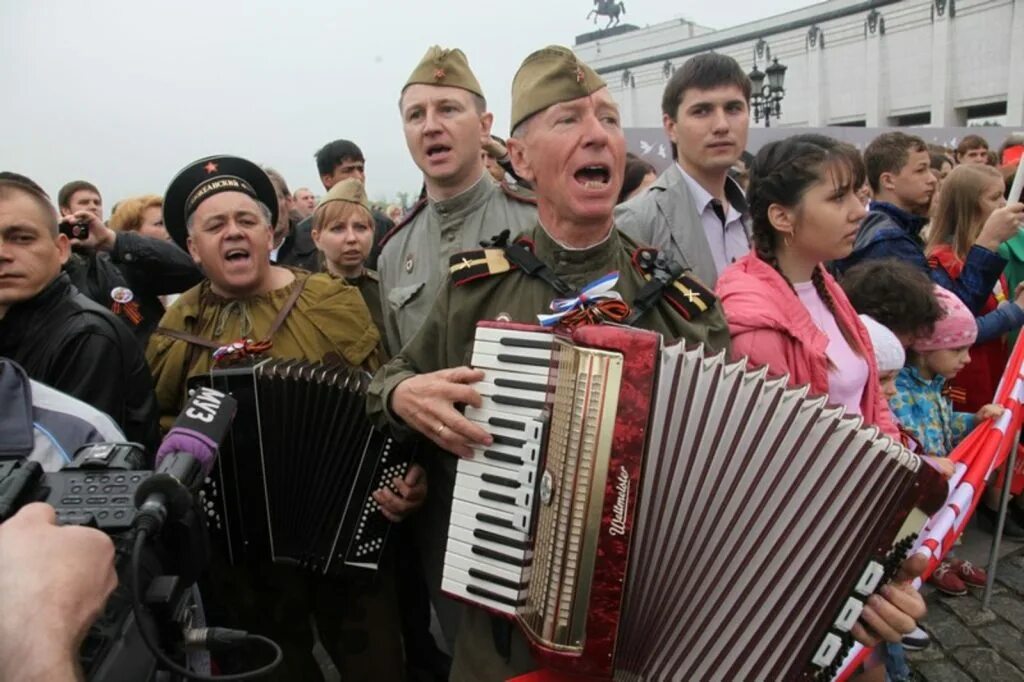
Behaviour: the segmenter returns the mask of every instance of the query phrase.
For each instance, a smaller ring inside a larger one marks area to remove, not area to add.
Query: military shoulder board
[[[663,256],[657,249],[641,248],[634,252],[632,260],[637,269],[648,283],[657,277],[662,281],[662,295],[685,319],[691,320],[713,308],[717,300],[714,293],[688,271],[673,273],[674,277],[666,276],[675,263]]]
[[[508,261],[503,248],[483,248],[458,253],[451,256],[450,261],[449,277],[453,286],[460,286],[472,281],[508,272],[516,268]]]

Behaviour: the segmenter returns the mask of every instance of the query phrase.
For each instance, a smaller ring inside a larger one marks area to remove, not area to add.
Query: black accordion
[[[271,358],[250,365],[217,369],[192,379],[189,386],[206,385],[234,396],[239,406],[228,438],[221,447],[218,461],[200,495],[212,539],[223,547],[231,563],[265,560],[299,566],[317,574],[338,575],[345,566],[377,568],[390,527],[371,494],[379,488],[392,488],[392,478],[405,476],[409,463],[408,452],[369,424],[365,409],[365,393],[371,378],[365,371],[345,366],[331,366],[299,360]]]

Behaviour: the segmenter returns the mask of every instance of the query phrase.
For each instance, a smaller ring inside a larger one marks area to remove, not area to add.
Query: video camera
[[[58,472],[44,472],[38,463],[29,461],[0,461],[0,523],[30,502],[46,502],[55,508],[58,524],[93,526],[110,535],[116,546],[116,561],[119,583],[100,618],[91,626],[80,650],[80,663],[88,681],[159,679],[157,659],[142,642],[131,607],[130,551],[136,517],[135,493],[155,472],[141,468],[146,460],[142,446],[132,443],[97,443],[78,449],[71,464]],[[191,587],[209,559],[206,532],[199,516],[193,512],[166,526],[156,542],[145,543],[140,573],[145,604],[154,618],[146,626],[154,629],[165,652],[181,648],[185,630],[193,625],[196,607]]]
[[[87,680],[99,682],[195,679],[219,679],[203,674],[205,653],[186,655],[186,649],[205,649],[209,643],[231,646],[258,638],[276,649],[275,662],[250,674],[255,678],[279,664],[281,651],[271,640],[238,631],[206,627],[195,582],[209,561],[209,542],[204,522],[193,498],[213,465],[217,446],[227,433],[236,407],[233,398],[207,388],[195,392],[156,453],[156,469],[144,469],[147,459],[142,446],[134,443],[92,443],[77,450],[71,464],[56,472],[45,472],[37,461],[0,460],[0,524],[29,502],[46,502],[55,508],[58,524],[92,526],[108,534],[116,544],[115,564],[119,581],[102,614],[91,627],[80,650],[80,661]]]

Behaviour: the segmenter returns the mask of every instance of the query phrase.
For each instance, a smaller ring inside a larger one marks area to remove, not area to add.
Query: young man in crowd
[[[663,94],[662,107],[664,128],[671,142],[675,162],[651,185],[646,193],[622,204],[616,211],[616,225],[636,241],[662,249],[712,287],[725,267],[750,250],[749,230],[744,216],[747,208],[743,190],[728,174],[744,153],[748,137],[751,85],[748,76],[733,58],[715,53],[705,53],[690,58],[672,76]]]
[[[329,191],[335,184],[349,178],[356,178],[365,184],[366,180],[366,162],[362,151],[355,143],[344,139],[338,139],[326,144],[316,152],[315,157],[318,171],[325,190]],[[312,223],[311,216],[306,218],[295,227],[289,238],[294,240],[294,244],[287,247],[289,255],[281,261],[282,264],[298,266],[314,272],[322,271],[317,248],[311,237]],[[367,261],[367,267],[375,268],[381,240],[394,226],[394,222],[378,211],[373,211],[375,226],[375,245]]]
[[[113,417],[130,441],[141,442],[152,456],[158,444],[157,410],[152,381],[139,344],[126,327],[110,312],[78,292],[62,269],[70,254],[69,238],[58,230],[58,218],[46,193],[30,179],[13,173],[1,173],[0,178],[0,355],[19,363],[31,378],[64,392]],[[84,209],[77,214],[82,221],[89,216],[91,228],[101,224],[96,214]]]
[[[989,162],[989,146],[987,141],[981,136],[974,134],[969,134],[964,137],[957,146],[956,151],[956,161],[960,164],[968,164],[987,165]]]
[[[969,252],[960,276],[953,280],[943,268],[929,268],[920,233],[926,222],[937,181],[931,171],[930,156],[926,143],[920,138],[900,132],[883,133],[870,143],[864,153],[865,166],[874,197],[857,233],[853,251],[850,256],[833,263],[834,269],[841,274],[860,262],[873,259],[896,258],[907,262],[930,274],[935,283],[953,292],[976,314],[988,298],[1006,263],[996,252],[1000,244],[1017,231],[1015,226],[1003,226],[994,222],[986,223]]]
[[[198,283],[203,277],[188,255],[171,242],[132,232],[119,232],[111,229],[102,221],[103,207],[102,197],[95,185],[84,181],[73,181],[63,186],[58,195],[58,204],[63,224],[70,225],[77,223],[87,225],[88,236],[82,239],[74,238],[70,241],[72,251],[64,267],[73,284],[81,293],[112,312],[133,331],[143,348],[166,309],[159,297],[181,292]]]

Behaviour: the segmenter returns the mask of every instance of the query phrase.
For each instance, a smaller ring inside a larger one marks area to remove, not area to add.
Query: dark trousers
[[[405,678],[402,639],[392,563],[385,563],[377,574],[352,571],[339,578],[318,577],[293,567],[262,562],[232,567],[223,558],[215,557],[202,587],[208,622],[213,625],[239,628],[274,639],[283,650],[285,660],[267,680],[295,681],[340,679],[344,682],[403,682]],[[214,656],[221,673],[231,673],[254,669],[269,662],[272,656],[267,648],[254,644]],[[314,655],[317,638],[322,645]]]
[[[431,632],[431,609],[429,592],[422,568],[421,554],[418,548],[416,536],[410,524],[406,522],[393,527],[390,541],[400,567],[395,576],[398,599],[401,609],[402,630],[405,643],[408,679],[412,682],[438,682],[447,681],[450,673],[451,659],[438,648]]]

